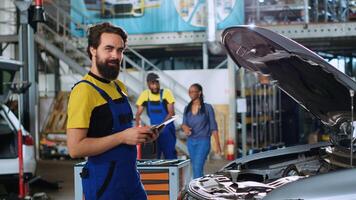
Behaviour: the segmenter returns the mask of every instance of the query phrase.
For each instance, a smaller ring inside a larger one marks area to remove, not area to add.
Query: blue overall
[[[132,145],[121,144],[101,154],[94,156],[90,156],[81,173],[83,190],[85,200],[129,200],[127,199],[138,200],[147,199],[147,196],[143,188],[136,166],[136,161],[137,153],[136,146]],[[119,86],[115,83],[116,88],[124,100],[119,103],[114,102],[106,92],[87,80],[81,80],[76,85],[82,82],[86,83],[95,88],[108,103],[112,115],[113,123],[112,132],[111,134],[122,131],[128,128],[132,127],[132,121],[133,117],[131,108],[126,97],[121,90]]]
[[[157,140],[157,158],[160,159],[161,157],[162,152],[163,154],[165,159],[175,159],[177,158],[177,154],[175,148],[176,141],[175,128],[174,123],[170,123],[162,130]],[[147,112],[150,119],[151,126],[152,125],[157,125],[163,122],[165,118],[168,114],[164,106],[165,106],[162,99],[163,94],[163,90],[161,88],[160,93],[160,101],[157,105],[157,103],[153,103],[149,100],[149,96],[148,98],[147,107]]]

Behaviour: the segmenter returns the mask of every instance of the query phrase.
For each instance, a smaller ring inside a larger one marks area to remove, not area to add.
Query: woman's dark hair
[[[203,89],[201,85],[197,83],[192,84],[190,87],[195,87],[200,93],[201,91],[201,96],[199,97],[201,106],[200,110],[197,112],[201,113],[205,113],[204,97],[203,93]],[[191,109],[193,101],[190,101],[184,114],[187,114],[190,110],[191,112]]]
[[[124,47],[126,47],[127,41],[127,33],[122,28],[115,26],[110,23],[106,22],[104,22],[91,27],[88,30],[88,41],[87,52],[90,59],[92,59],[92,56],[90,51],[90,47],[92,47],[96,49],[100,44],[100,39],[102,34],[105,33],[113,33],[118,35],[122,38],[124,43]]]

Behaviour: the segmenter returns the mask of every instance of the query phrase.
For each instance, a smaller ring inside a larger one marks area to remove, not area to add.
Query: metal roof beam
[[[346,38],[351,37],[356,38],[356,22],[347,22],[341,23],[336,23],[294,24],[279,25],[263,26],[261,27],[267,28],[287,37],[293,39],[314,39],[319,38],[323,39],[330,38]],[[138,48],[148,46],[159,46],[179,44],[183,44],[187,45],[192,44],[202,43],[206,42],[206,33],[203,31],[198,31],[194,32],[170,32],[164,33],[142,34],[131,34],[128,39],[129,41],[129,45],[135,48]],[[217,35],[221,34],[222,30],[218,30]]]

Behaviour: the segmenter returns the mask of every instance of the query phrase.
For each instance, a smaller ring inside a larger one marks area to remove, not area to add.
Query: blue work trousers
[[[193,174],[193,178],[198,178],[203,176],[204,174],[204,165],[208,155],[210,151],[211,144],[210,143],[210,137],[205,137],[207,138],[188,138],[187,143],[187,145],[191,161],[191,163]]]

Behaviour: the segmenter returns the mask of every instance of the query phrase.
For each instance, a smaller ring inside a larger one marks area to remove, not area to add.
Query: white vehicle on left
[[[6,189],[10,189],[16,192],[18,185],[19,171],[18,146],[17,142],[19,125],[19,121],[16,115],[3,103],[9,94],[9,87],[5,84],[12,82],[16,72],[21,65],[21,63],[0,57],[0,75],[2,83],[2,87],[0,87],[0,101],[1,99],[0,108],[0,187],[4,185]],[[36,167],[35,150],[34,140],[30,133],[22,127],[23,149],[24,174],[25,180],[31,179],[35,174]]]

